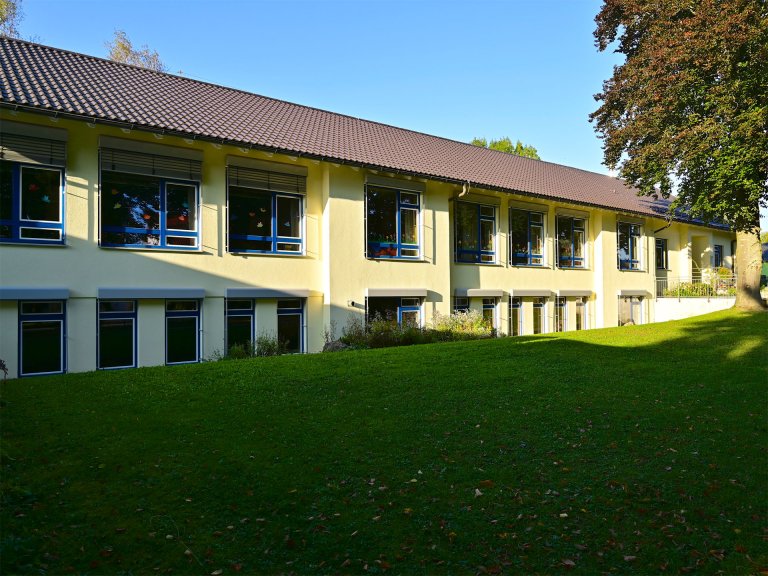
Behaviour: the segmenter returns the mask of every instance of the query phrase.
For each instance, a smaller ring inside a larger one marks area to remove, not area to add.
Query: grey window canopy
[[[650,291],[639,289],[622,289],[618,291],[618,296],[623,297],[637,296],[638,297],[650,297],[651,295]]]
[[[100,136],[100,164],[102,170],[197,181],[202,180],[202,163],[203,155],[202,151],[171,146],[148,142],[122,139],[106,136]]]
[[[480,298],[502,298],[505,294],[503,290],[485,289],[464,289],[456,288],[454,294],[457,297],[467,297],[471,298],[475,297]]]
[[[306,289],[269,289],[244,287],[242,288],[226,288],[226,298],[231,299],[239,298],[244,299],[270,299],[293,298],[305,298],[322,296],[323,292]]]
[[[125,288],[115,287],[100,287],[98,290],[98,299],[203,299],[205,296],[205,290],[201,288],[142,287],[129,287]]]
[[[366,293],[366,297],[372,298],[373,297],[407,297],[426,298],[428,293],[427,289],[402,288],[380,289],[367,288]]]
[[[558,290],[558,297],[584,297],[588,298],[592,296],[593,292],[589,290]]]
[[[542,297],[549,298],[553,296],[553,292],[551,290],[539,289],[514,289],[510,291],[511,297]]]
[[[65,300],[69,298],[69,289],[62,287],[38,288],[40,287],[0,287],[0,301],[19,300]]]
[[[68,133],[65,129],[21,123],[3,120],[0,132],[0,159],[11,161],[66,167],[66,149],[68,137]]]

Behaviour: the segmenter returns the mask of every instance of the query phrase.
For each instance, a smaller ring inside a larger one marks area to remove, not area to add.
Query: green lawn
[[[306,356],[293,356],[7,381],[2,387],[2,510],[0,514],[0,572],[30,574],[404,573],[408,574],[541,573],[759,573],[768,566],[768,315],[725,312],[679,322],[572,333]]]

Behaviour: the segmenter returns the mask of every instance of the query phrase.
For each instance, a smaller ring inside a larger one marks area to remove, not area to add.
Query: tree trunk
[[[760,295],[760,276],[762,261],[762,253],[758,227],[752,231],[737,231],[736,261],[737,285],[735,308],[743,310],[762,310],[766,308],[766,304]]]

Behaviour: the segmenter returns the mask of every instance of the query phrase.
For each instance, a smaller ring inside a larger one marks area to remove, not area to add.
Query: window
[[[166,305],[166,364],[194,363],[199,361],[199,322],[200,316],[198,300],[167,300]]]
[[[656,270],[664,270],[668,269],[668,256],[667,239],[657,238],[655,241],[655,248]]]
[[[531,266],[544,266],[544,261],[544,214],[536,212],[532,212],[516,209],[510,209],[510,260],[512,265]]]
[[[228,251],[235,252],[298,255],[303,254],[303,194],[306,190],[306,178],[300,175],[286,174],[231,166],[228,170]]]
[[[724,266],[723,255],[723,245],[714,245],[714,267],[717,268]]]
[[[453,309],[454,313],[467,313],[469,310],[469,299],[466,297],[454,297],[454,304]]]
[[[234,346],[241,346],[245,348],[252,347],[254,340],[254,300],[244,300],[228,299],[226,302],[226,348],[228,352]]]
[[[641,226],[637,224],[618,222],[618,229],[617,256],[618,264],[618,268],[622,270],[641,270]]]
[[[367,299],[367,321],[386,321],[399,324],[403,326],[419,327],[421,324],[421,299],[410,297],[371,297]]]
[[[101,300],[98,304],[99,317],[98,330],[98,367],[103,369],[136,367],[136,337],[137,333],[136,326],[137,317],[136,302],[131,300],[121,301]]]
[[[576,301],[575,330],[581,330],[586,329],[586,304],[583,298],[577,298]]]
[[[619,326],[639,324],[642,324],[642,307],[643,297],[639,296],[619,296],[619,313],[618,322]]]
[[[0,160],[0,242],[28,243],[33,244],[64,244],[62,169],[56,168],[35,166]]]
[[[495,263],[495,207],[456,201],[455,208],[455,261],[471,263]]]
[[[558,266],[561,268],[585,268],[585,219],[577,218],[566,216],[557,216],[557,223],[558,255]]]
[[[303,301],[300,299],[277,300],[277,336],[278,340],[284,347],[286,352],[291,353],[301,353],[303,350]]]
[[[369,258],[392,258],[417,259],[420,255],[419,225],[420,193],[369,185],[366,192],[366,216],[367,254]]]
[[[496,298],[483,298],[483,319],[491,328],[495,328],[496,324],[495,318],[496,308]]]
[[[533,334],[545,333],[545,298],[538,297],[533,299]]]
[[[20,301],[19,306],[19,334],[20,376],[64,373],[65,369],[65,303],[61,301]]]
[[[554,330],[556,332],[563,332],[566,330],[567,322],[567,303],[565,297],[556,297],[555,307]]]
[[[516,336],[522,334],[522,300],[518,297],[514,297],[510,299],[510,336]]]

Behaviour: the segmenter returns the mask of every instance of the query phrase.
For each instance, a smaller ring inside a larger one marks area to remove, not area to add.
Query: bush
[[[286,347],[285,343],[279,341],[275,335],[270,333],[261,333],[257,335],[255,342],[249,341],[243,344],[233,344],[224,355],[219,351],[215,351],[210,358],[211,361],[230,360],[236,360],[257,357],[277,356],[286,353]]]

